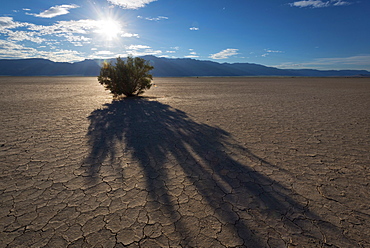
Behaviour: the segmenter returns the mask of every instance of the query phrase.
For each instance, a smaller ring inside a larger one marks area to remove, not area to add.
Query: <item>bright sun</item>
[[[121,24],[117,21],[109,19],[105,19],[107,20],[102,20],[98,21],[98,28],[97,33],[99,33],[102,37],[103,39],[110,40],[116,39],[121,32],[122,32],[121,28]]]

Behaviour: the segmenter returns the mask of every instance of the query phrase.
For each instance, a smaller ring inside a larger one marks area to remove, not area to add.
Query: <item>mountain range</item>
[[[273,67],[269,67],[257,64],[245,63],[219,63],[211,61],[204,61],[187,58],[180,58],[174,59],[170,58],[156,57],[151,55],[141,56],[150,62],[154,67],[152,73],[154,77],[184,77],[207,76],[281,76],[314,77],[370,77],[370,72],[366,70],[325,70],[303,69],[281,69]],[[79,62],[70,63],[66,62],[54,62],[46,59],[34,58],[29,59],[0,59],[0,75],[3,76],[98,76],[103,60],[97,59],[93,60],[89,59]],[[115,59],[110,59],[107,61],[115,61]]]

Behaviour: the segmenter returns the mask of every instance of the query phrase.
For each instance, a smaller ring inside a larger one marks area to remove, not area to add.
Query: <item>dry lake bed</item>
[[[113,101],[111,96],[95,78],[73,77],[0,77],[0,247],[274,247],[370,247],[370,79],[360,78],[155,78],[153,87],[140,98]]]

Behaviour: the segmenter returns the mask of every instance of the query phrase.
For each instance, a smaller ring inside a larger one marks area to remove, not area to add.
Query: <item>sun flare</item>
[[[110,19],[105,19],[107,20],[102,20],[98,21],[98,28],[97,32],[103,39],[108,40],[113,40],[117,38],[122,32],[122,28],[120,22]]]

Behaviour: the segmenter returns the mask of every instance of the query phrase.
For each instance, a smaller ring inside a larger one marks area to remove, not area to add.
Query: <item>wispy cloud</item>
[[[146,20],[151,21],[157,21],[166,20],[170,18],[163,16],[154,17],[153,19],[153,17],[149,17],[137,16],[137,18]]]
[[[46,18],[51,18],[62,15],[68,14],[70,9],[78,8],[80,6],[73,4],[69,5],[60,5],[54,6],[38,14],[31,13],[27,13],[25,14],[32,15],[37,17]]]
[[[35,43],[39,43],[39,44],[45,41],[46,41],[46,39],[39,37],[38,33],[36,32],[20,31],[16,31],[6,30],[8,31],[4,32],[8,37],[8,40],[17,41],[22,41],[27,40]]]
[[[319,58],[312,61],[299,63],[289,62],[278,65],[275,67],[284,68],[321,68],[319,69],[325,68],[330,69],[334,68],[351,69],[351,68],[355,69],[362,68],[366,70],[370,70],[370,54],[363,54],[365,55],[360,55],[345,57],[323,58]]]
[[[332,4],[335,6],[339,6],[348,5],[352,4],[352,3],[340,0],[336,1]]]
[[[153,2],[158,1],[156,0],[106,0],[110,3],[121,7],[127,9],[137,9],[141,8],[150,3]]]
[[[320,8],[334,6],[339,6],[350,5],[351,3],[346,1],[340,0],[332,0],[328,1],[318,0],[304,0],[300,1],[297,1],[289,4],[290,6],[295,7],[303,8],[307,7],[312,8]]]
[[[200,29],[197,27],[192,27],[188,29],[190,29],[190,30],[194,31],[198,31]]]
[[[142,45],[131,45],[127,47],[127,49],[132,50],[149,49],[151,48],[150,46]]]
[[[110,51],[104,50],[102,51],[98,51],[94,54],[99,55],[113,55],[114,53]]]
[[[66,21],[61,21],[57,22],[52,25],[48,26],[41,25],[29,24],[28,29],[29,30],[28,34],[35,33],[40,37],[50,37],[53,39],[57,38],[59,40],[61,39],[70,43],[76,46],[82,46],[85,44],[91,43],[92,39],[90,36],[98,29],[101,27],[101,23],[99,21],[86,19],[88,20]]]
[[[330,3],[331,2],[324,2],[320,0],[306,0],[302,1],[297,1],[289,4],[292,6],[297,7],[302,7],[300,8],[307,7],[311,7],[315,8],[328,7]]]
[[[122,36],[120,37],[130,38],[134,37],[135,38],[140,38],[139,34],[131,33],[124,33],[120,35]]]
[[[97,31],[101,29],[104,24],[101,20],[94,20],[88,19],[64,21],[56,21],[49,25],[41,25],[33,23],[15,21],[13,17],[5,16],[0,16],[0,58],[46,58],[55,61],[80,61],[86,58],[94,57],[98,58],[107,57],[114,57],[119,54],[113,50],[109,51],[112,46],[107,42],[106,37]],[[163,50],[158,50],[146,45],[131,45],[125,47],[123,52],[127,55],[139,56],[144,55],[149,55],[164,56]],[[139,34],[126,32],[121,28],[117,34],[117,37],[122,37],[128,40],[135,38],[139,38]],[[70,44],[76,47],[86,46],[92,52],[79,52],[70,48]],[[112,41],[112,44],[117,44],[118,41]],[[38,45],[33,45],[29,42],[37,43]]]
[[[138,56],[151,55],[161,56],[163,53],[163,51],[159,50],[155,50],[150,47],[151,46],[141,45],[128,45],[130,46],[126,46],[126,54],[121,55],[124,56],[130,55],[134,56]]]
[[[210,57],[210,58],[215,59],[226,59],[230,57],[238,54],[238,49],[232,49],[228,48],[230,49],[226,49],[219,52],[215,54],[211,54]]]
[[[102,51],[93,50],[96,51],[92,54],[88,56],[88,58],[93,59],[109,59],[115,57],[116,57],[114,52],[113,52],[106,50],[100,50]]]
[[[46,40],[40,37],[39,36],[38,32],[18,30],[14,31],[12,30],[21,27],[26,27],[31,25],[28,23],[15,22],[12,17],[0,17],[0,33],[1,33],[8,37],[8,40],[18,41],[22,41],[27,40],[37,43],[40,43]]]
[[[264,50],[268,53],[283,53],[283,51],[276,50],[266,49]]]
[[[13,29],[19,27],[25,26],[25,24],[18,22],[13,21],[13,18],[11,17],[0,17],[0,31],[2,30],[9,29]]]
[[[193,50],[195,49],[189,49],[189,55],[184,56],[184,57],[189,58],[199,58],[199,57],[195,51]]]
[[[86,44],[91,43],[91,38],[80,35],[75,35],[71,34],[69,35],[65,35],[66,40],[71,43],[75,46],[83,46],[83,44]]]
[[[0,40],[0,58],[7,58],[11,59],[16,58],[44,58],[59,62],[80,61],[84,59],[79,52],[73,50],[55,49],[55,51],[44,51],[29,47],[21,45],[11,41]]]
[[[268,49],[264,49],[265,53],[260,56],[265,57],[266,57],[273,53],[283,53],[283,51],[275,50]]]
[[[100,25],[99,21],[86,19],[84,20],[59,21],[49,26],[30,24],[29,30],[39,31],[38,32],[43,35],[59,34],[66,33],[72,33],[85,34],[99,27],[100,27]]]
[[[14,41],[25,41],[27,40],[36,43],[40,43],[53,40],[56,45],[56,40],[61,41],[65,41],[71,43],[75,46],[82,46],[94,42],[99,42],[99,35],[96,30],[101,29],[105,22],[87,19],[83,20],[59,21],[51,25],[38,25],[31,23],[14,21],[12,17],[0,17],[0,34],[4,34],[7,38],[7,40]],[[122,29],[118,33],[121,37],[132,38],[139,38],[138,34],[124,32]],[[22,30],[17,29],[22,26]]]
[[[95,30],[101,29],[104,22],[96,20],[86,19],[83,20],[59,21],[49,26],[35,25],[31,25],[28,29],[38,31],[42,35],[55,35],[61,37],[68,37],[78,35],[77,39],[81,41],[88,41],[80,35],[90,35],[97,32]],[[138,37],[138,34],[127,33],[122,31],[119,32],[121,37]]]
[[[177,53],[177,50],[178,52],[180,48],[176,46],[177,47],[171,47],[169,48],[173,50],[168,50],[164,52],[167,54],[173,54]]]

